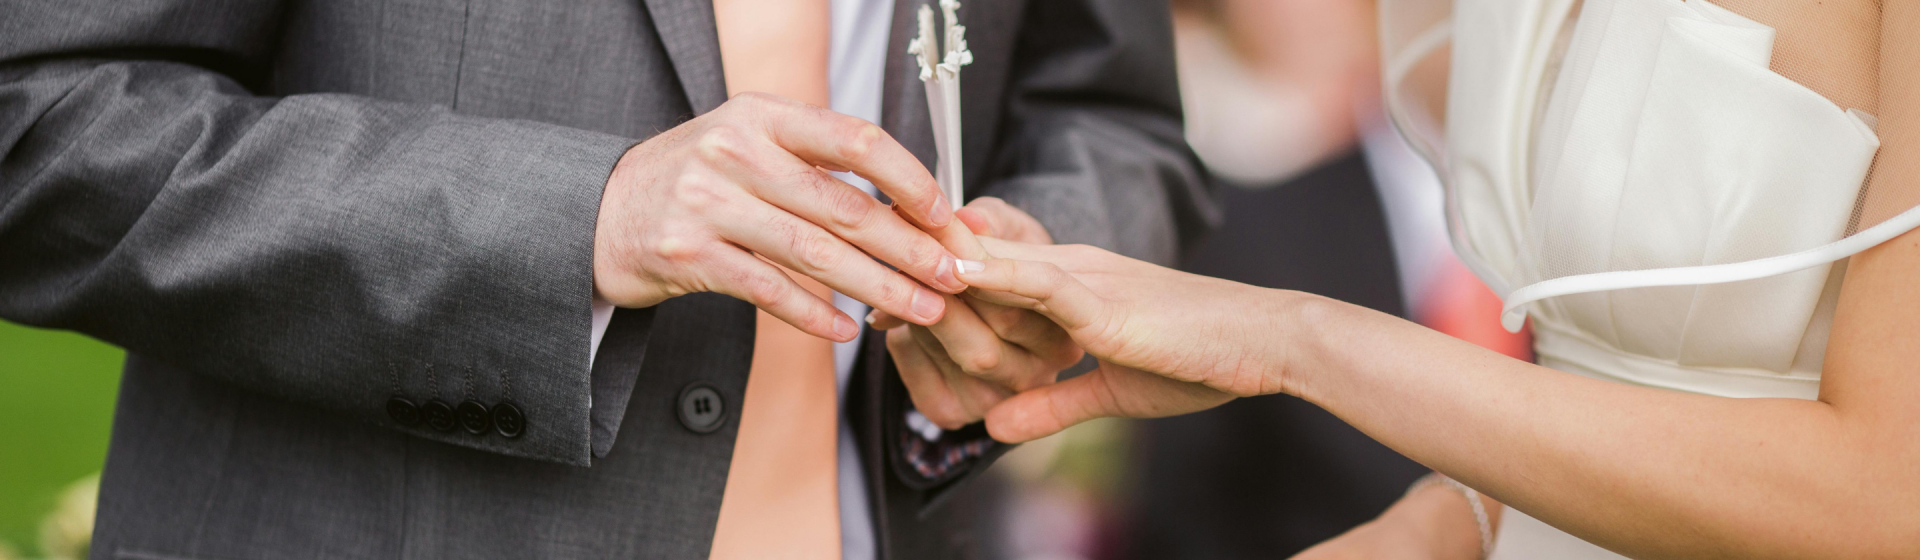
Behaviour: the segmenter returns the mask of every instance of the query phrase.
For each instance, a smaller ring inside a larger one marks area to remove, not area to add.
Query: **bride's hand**
[[[1469,503],[1459,492],[1438,484],[1425,484],[1406,495],[1378,517],[1294,556],[1292,560],[1390,559],[1471,560],[1480,558],[1483,551],[1478,526]],[[1496,527],[1505,507],[1489,498],[1483,497],[1490,523]]]
[[[1019,442],[1043,437],[1080,422],[1104,416],[1155,417],[1176,415],[1214,407],[1236,397],[1268,394],[1281,391],[1285,333],[1277,328],[1282,308],[1294,299],[1311,297],[1180,272],[1087,246],[1042,246],[984,240],[990,253],[1001,257],[981,263],[962,262],[960,277],[978,298],[1037,311],[1063,326],[1076,343],[1102,362],[1097,370],[1076,378],[1023,392],[999,403],[987,413],[987,429],[998,441]]]

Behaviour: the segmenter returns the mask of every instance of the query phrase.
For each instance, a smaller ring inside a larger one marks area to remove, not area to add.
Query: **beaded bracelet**
[[[1491,524],[1482,498],[1480,493],[1453,479],[1437,472],[1432,472],[1415,481],[1408,489],[1409,494],[1430,484],[1441,483],[1459,492],[1468,500],[1478,528],[1481,546],[1481,560],[1490,558],[1494,545]]]

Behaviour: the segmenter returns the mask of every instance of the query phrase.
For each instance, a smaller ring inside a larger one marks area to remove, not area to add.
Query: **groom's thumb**
[[[985,419],[988,432],[996,440],[1007,443],[1021,443],[1045,437],[1082,422],[1117,414],[1112,409],[1113,401],[1105,383],[1105,370],[1096,369],[1083,375],[1053,384],[1032,389],[1007,398],[988,410]]]

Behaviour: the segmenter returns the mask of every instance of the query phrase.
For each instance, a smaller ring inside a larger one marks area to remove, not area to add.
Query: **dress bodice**
[[[1446,86],[1443,150],[1434,156],[1449,190],[1449,223],[1457,253],[1506,300],[1510,329],[1530,318],[1538,360],[1546,367],[1605,380],[1725,397],[1816,398],[1828,332],[1845,268],[1843,257],[1908,228],[1892,221],[1861,231],[1856,203],[1878,146],[1872,115],[1835,103],[1769,69],[1775,30],[1702,0],[1454,0],[1451,15],[1451,65]],[[1619,557],[1511,510],[1503,520],[1495,558],[1603,559]]]
[[[1878,146],[1870,114],[1842,107],[1769,69],[1775,31],[1704,0],[1547,0],[1538,2],[1462,1],[1454,4],[1453,66],[1447,105],[1447,169],[1459,244],[1478,272],[1503,289],[1509,304],[1541,286],[1573,286],[1519,307],[1531,321],[1542,365],[1585,375],[1676,390],[1735,397],[1816,397],[1826,331],[1845,264],[1812,266],[1737,282],[1711,282],[1703,270],[1817,249],[1840,240],[1851,230],[1856,199]],[[1663,269],[1673,271],[1674,285],[1618,289],[1604,285],[1611,279]]]

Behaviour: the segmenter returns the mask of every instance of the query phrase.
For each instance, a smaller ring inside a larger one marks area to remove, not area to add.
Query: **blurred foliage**
[[[1057,434],[1015,447],[994,465],[994,469],[1016,483],[1063,486],[1091,499],[1103,501],[1116,497],[1128,466],[1128,433],[1132,426],[1129,420],[1114,418],[1100,418],[1071,427]]]
[[[88,556],[99,494],[99,475],[95,474],[82,479],[70,485],[60,493],[56,508],[41,522],[40,541],[42,551],[49,559],[64,560],[82,560]]]
[[[89,535],[97,480],[93,478],[103,465],[124,353],[117,348],[74,333],[36,329],[0,322],[0,559],[78,552],[85,555],[85,541],[73,542],[72,534]],[[60,532],[59,540],[42,541],[43,529]],[[64,547],[58,551],[41,546]]]
[[[1131,426],[1127,420],[1115,418],[1101,418],[1075,426],[1061,434],[1060,448],[1051,466],[1051,476],[1070,483],[1099,500],[1106,501],[1116,498],[1126,469],[1129,465],[1127,458],[1128,431]]]

